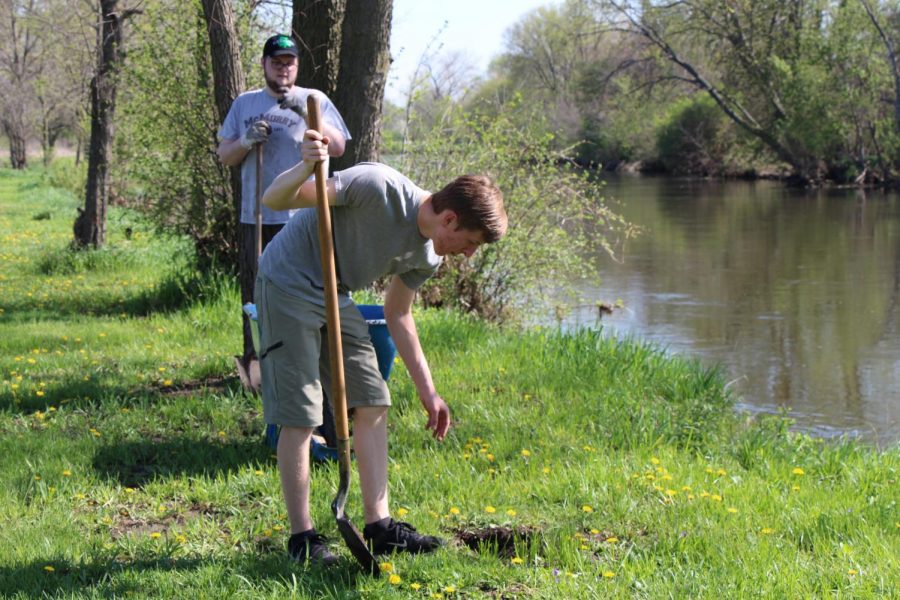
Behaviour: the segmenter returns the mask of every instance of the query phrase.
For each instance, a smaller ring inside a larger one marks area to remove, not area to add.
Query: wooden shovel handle
[[[351,464],[345,378],[344,374],[335,262],[331,217],[327,196],[327,166],[325,160],[315,164],[315,184],[317,203],[318,228],[324,284],[325,301],[332,382],[332,399],[340,465],[342,473],[349,473]],[[308,126],[322,134],[320,101],[316,94],[311,94],[307,100]]]

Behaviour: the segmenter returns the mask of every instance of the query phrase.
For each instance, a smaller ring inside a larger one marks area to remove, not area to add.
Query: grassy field
[[[734,414],[719,374],[636,343],[611,341],[589,332],[565,336],[549,330],[504,331],[443,312],[419,312],[420,331],[440,390],[452,408],[456,425],[444,443],[434,443],[423,428],[425,418],[402,364],[393,369],[390,478],[394,515],[450,542],[433,556],[388,558],[378,580],[361,574],[341,544],[329,510],[338,479],[334,464],[317,465],[313,473],[313,516],[344,558],[340,567],[322,572],[291,564],[283,550],[288,535],[274,458],[264,443],[259,400],[241,393],[230,358],[239,348],[239,299],[233,282],[194,274],[185,241],[157,236],[140,218],[120,209],[111,210],[109,248],[75,255],[67,250],[78,200],[37,173],[1,171],[0,179],[0,596],[15,597],[383,598],[671,598],[900,598],[900,447],[879,451],[853,443],[829,443],[790,433],[783,419],[751,420]],[[360,527],[361,504],[355,482],[347,509]]]

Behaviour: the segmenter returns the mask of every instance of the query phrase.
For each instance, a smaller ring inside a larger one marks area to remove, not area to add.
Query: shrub
[[[491,116],[478,116],[458,108],[452,109],[429,131],[409,143],[405,154],[399,157],[399,169],[424,188],[435,191],[462,174],[479,173],[490,175],[502,191],[510,223],[507,237],[499,243],[485,246],[471,258],[447,257],[437,275],[426,284],[421,295],[425,305],[454,307],[497,322],[515,317],[519,309],[534,306],[550,290],[564,288],[573,277],[592,274],[594,261],[585,259],[596,243],[611,254],[617,242],[630,236],[635,232],[622,218],[607,207],[602,196],[602,183],[586,171],[576,166],[567,151],[554,150],[554,135],[545,133],[547,125],[539,114],[534,114],[525,127],[511,121],[515,106],[507,110],[491,111]]]
[[[725,164],[728,145],[723,141],[725,126],[723,113],[707,95],[700,95],[684,99],[676,103],[664,118],[657,132],[657,148],[660,160],[667,170],[673,173],[708,175],[721,173]]]

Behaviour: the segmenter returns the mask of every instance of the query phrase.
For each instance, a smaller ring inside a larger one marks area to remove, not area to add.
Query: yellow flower
[[[393,567],[392,563],[388,562],[384,562],[379,565],[381,572],[386,572],[388,573],[393,572]]]
[[[259,476],[263,475],[264,474],[262,470],[255,470],[255,474]]]
[[[595,510],[589,505],[583,505],[582,507],[582,511],[586,513],[591,513]]]
[[[40,397],[44,396],[45,394],[44,392],[39,390],[39,391],[36,392],[36,395]]]
[[[417,583],[412,583],[411,585],[410,583],[410,588],[414,590],[414,591],[418,591],[421,587],[421,584]]]
[[[678,492],[676,490],[672,489],[666,489],[665,493],[667,494],[665,495],[672,497],[676,496]]]
[[[225,437],[226,435],[224,431],[219,431],[218,434],[219,437]]]
[[[738,513],[738,509],[737,509],[733,507],[729,507],[728,509],[727,507],[727,512],[734,514]]]
[[[180,534],[175,537],[175,541],[180,544],[186,543],[187,539],[186,536]]]
[[[655,457],[651,457],[650,462],[655,465],[659,465],[661,461],[659,459]]]
[[[792,474],[800,476],[805,475],[805,470],[799,467],[795,467],[792,471]]]
[[[396,574],[391,574],[389,578],[389,583],[392,585],[398,585],[402,582],[402,578],[398,575]]]
[[[852,576],[858,574],[858,571],[855,569],[848,569],[848,574]]]
[[[692,490],[691,486],[690,486],[684,485],[686,486],[682,486],[681,490],[684,491],[692,491]]]
[[[91,427],[90,432],[93,436],[98,437],[101,435],[99,431],[94,428],[92,428]]]
[[[800,487],[799,485],[795,485],[793,486],[792,487],[792,491],[796,492],[800,491]]]
[[[43,568],[46,572],[51,573],[55,571],[55,569],[54,567],[50,565],[47,565]]]
[[[768,527],[764,527],[759,531],[764,535],[770,535],[774,533],[774,529]]]
[[[454,586],[450,585],[450,586],[445,587],[444,592],[447,593],[455,593],[456,589]]]
[[[521,451],[521,455],[524,457],[529,457],[531,454],[530,450],[524,449]]]
[[[398,516],[402,517],[408,514],[408,509],[402,507],[397,510],[397,512]]]
[[[610,544],[614,544],[619,542],[619,538],[613,536],[608,538],[605,541]]]
[[[495,456],[494,455],[489,453],[489,454],[486,455],[486,458],[491,462],[493,462],[495,460]]]
[[[514,517],[518,514],[517,513],[514,509],[508,509],[506,512],[507,515],[513,517]]]
[[[135,489],[130,487],[125,487],[124,490],[126,493],[131,494],[135,492]]]
[[[459,508],[454,506],[455,507],[451,507],[449,512],[454,515],[458,515],[460,514],[460,510]]]
[[[721,468],[716,471],[717,476],[718,475],[723,476],[727,474],[727,471]]]
[[[162,535],[158,532],[152,532],[150,535],[150,537],[154,539],[158,539]]]
[[[615,573],[611,571],[604,571],[602,575],[605,578],[611,578],[615,577]]]
[[[715,494],[714,493],[711,497],[712,500],[715,501],[721,502],[723,500],[721,495]]]
[[[485,512],[490,513],[492,513],[491,514],[496,512],[496,508],[492,506],[489,505],[484,508]]]
[[[167,379],[163,381],[163,385],[166,386],[172,386],[173,382],[171,379]]]
[[[551,470],[550,467],[544,467],[542,470],[543,473],[545,474],[549,474]]]
[[[67,470],[63,470],[62,473],[63,476],[67,477],[71,476],[71,471]]]
[[[523,559],[519,557],[515,557],[511,559],[511,563],[514,564],[523,564]]]
[[[41,480],[41,476],[39,475],[35,475],[34,478],[35,481],[39,481]]]

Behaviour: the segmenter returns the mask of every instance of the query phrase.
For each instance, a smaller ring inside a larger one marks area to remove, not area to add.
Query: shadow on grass
[[[285,554],[279,552],[266,555],[248,554],[229,559],[178,558],[166,557],[127,561],[110,558],[89,558],[80,564],[64,559],[51,559],[10,566],[0,566],[0,595],[29,597],[82,595],[88,593],[105,597],[120,597],[137,593],[142,595],[147,593],[147,585],[158,584],[159,575],[177,577],[180,587],[198,597],[228,595],[216,587],[216,579],[231,580],[237,575],[246,583],[258,588],[260,595],[270,591],[274,580],[280,582],[288,589],[309,597],[353,597],[359,581],[367,576],[347,557],[337,566],[324,569],[308,569],[289,560]],[[217,577],[206,574],[197,577],[196,587],[188,588],[185,576],[207,568],[218,569],[222,573]]]
[[[113,384],[106,380],[66,378],[55,381],[48,377],[42,379],[46,385],[40,390],[44,393],[41,397],[33,393],[14,393],[9,387],[0,393],[0,410],[12,410],[25,413],[44,411],[51,407],[61,407],[86,409],[95,407],[99,401],[112,398],[123,408],[133,406],[139,401],[161,402],[186,396],[204,394],[235,395],[242,393],[241,383],[237,375],[232,374],[225,376],[212,376],[196,380],[182,381],[170,386],[149,384],[139,387],[133,385]]]
[[[194,269],[182,268],[167,275],[153,287],[124,292],[108,287],[85,290],[72,290],[69,294],[54,293],[45,298],[28,297],[23,294],[6,298],[0,305],[0,324],[37,321],[49,321],[76,316],[108,317],[112,316],[145,317],[155,314],[168,314],[187,308],[200,301],[209,302],[210,298],[220,295],[228,285],[234,285],[231,276],[221,272],[202,273]]]
[[[94,456],[93,467],[98,474],[117,481],[125,487],[138,488],[156,478],[187,477],[202,475],[209,476],[235,471],[248,464],[269,462],[273,451],[263,443],[261,430],[258,436],[249,436],[239,441],[221,442],[200,438],[180,437],[117,442],[101,447]]]

